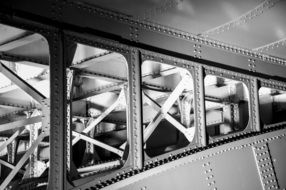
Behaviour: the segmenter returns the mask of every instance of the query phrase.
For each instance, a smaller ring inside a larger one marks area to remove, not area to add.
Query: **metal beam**
[[[96,89],[86,92],[84,92],[75,97],[73,97],[73,101],[76,101],[88,98],[89,97],[97,95],[108,92],[113,91],[121,90],[124,84],[125,86],[126,82],[122,82],[120,83],[115,83],[108,85],[97,87]]]
[[[8,167],[13,170],[14,168],[15,170],[15,166],[1,159],[0,160],[0,166],[2,164],[3,165],[7,167]],[[19,173],[24,174],[25,172],[25,171],[21,169],[20,168]]]
[[[1,144],[0,148],[0,152],[4,150],[7,146],[8,145],[12,142],[13,142],[14,139],[18,137],[18,135],[20,135],[23,130],[24,129],[19,129],[21,130],[18,130],[4,142]]]
[[[101,142],[97,140],[87,136],[84,134],[83,134],[73,131],[72,134],[74,136],[91,143],[97,146],[114,153],[120,156],[121,157],[122,157],[124,152],[121,150],[113,147],[107,144]]]
[[[19,38],[14,39],[4,44],[1,44],[0,47],[0,51],[8,51],[16,48],[22,46],[29,44],[42,39],[43,38],[40,34],[34,33],[36,34],[30,34],[23,36]]]
[[[29,66],[30,65],[38,66],[42,68],[47,68],[49,66],[49,62],[48,60],[44,60],[36,58],[29,57],[21,55],[14,55],[10,53],[4,52],[0,52],[0,59],[3,60],[14,62],[25,62],[29,62]],[[26,63],[22,63],[24,64]]]
[[[25,163],[26,161],[29,157],[34,151],[38,146],[41,141],[48,135],[44,133],[41,133],[37,139],[31,146],[18,162],[14,169],[13,169],[5,179],[0,186],[0,189],[5,189],[14,177],[19,171]]]
[[[8,78],[15,84],[24,91],[41,104],[44,99],[46,99],[47,98],[43,95],[37,90],[30,85],[25,81],[18,76],[12,71],[2,63],[0,61],[0,72],[6,76]]]
[[[144,142],[146,142],[145,140],[147,140],[160,122],[163,118],[164,118],[180,131],[180,132],[184,134],[185,136],[189,141],[190,143],[193,139],[195,130],[195,127],[193,127],[187,128],[180,123],[171,116],[168,112],[168,110],[164,111],[162,110],[165,103],[164,103],[162,107],[149,97],[150,96],[145,95],[148,100],[146,102],[159,112],[157,114],[154,118],[149,124],[146,128],[144,132],[144,138]],[[146,135],[145,137],[145,133],[146,131]]]
[[[229,67],[239,69],[249,72],[248,62],[254,60],[256,65],[255,75],[260,74],[275,77],[285,78],[286,73],[284,64],[286,63],[286,59],[281,59],[258,53],[251,50],[238,47],[202,37],[178,30],[147,21],[143,19],[131,17],[128,15],[104,9],[100,7],[91,6],[82,2],[68,1],[68,3],[60,1],[56,3],[61,7],[61,16],[54,18],[57,21],[80,28],[87,28],[98,31],[97,35],[110,38],[135,47],[149,49],[156,49],[157,52],[172,54],[178,57],[183,57],[189,60],[209,65],[213,65],[217,62],[216,66],[221,67]],[[11,7],[7,10],[13,10],[13,14],[20,12],[25,12],[31,14],[38,15],[51,21],[51,16],[49,11],[54,9],[54,0],[43,3],[36,0],[23,0],[14,4],[13,1],[5,1],[1,2],[3,7]],[[81,33],[67,32],[66,34],[76,35],[83,38],[87,38],[87,33]],[[194,52],[195,48],[197,51],[199,47],[200,53]],[[91,36],[90,39],[99,39]],[[118,27],[121,30],[113,30]],[[32,4],[35,6],[27,6]]]
[[[29,162],[29,169],[28,173],[30,178],[38,177],[37,174],[37,168],[36,163],[38,160],[38,148],[35,148],[34,152],[30,155]],[[39,128],[42,127],[42,122],[38,123],[35,123],[27,126],[27,127],[29,131],[29,145],[31,146],[37,139],[39,135]],[[40,114],[38,110],[34,110],[34,112],[30,114],[29,112],[26,113],[28,118],[31,118],[39,116]]]
[[[158,78],[163,77],[174,74],[180,72],[180,70],[176,67],[172,67],[174,68],[168,68],[170,69],[163,70],[158,73],[154,73],[146,74],[142,76],[142,82],[146,82],[146,81]]]
[[[267,44],[264,45],[253,49],[255,51],[260,51],[260,52],[269,50],[271,48],[275,48],[277,45],[277,47],[282,44],[285,44],[286,42],[286,38],[282,38],[284,39],[281,39],[277,41]]]
[[[80,61],[80,62],[76,63],[71,67],[75,68],[82,69],[86,68],[95,64],[104,62],[110,59],[116,58],[120,57],[121,55],[117,53],[108,51],[104,52],[103,54],[97,55],[92,56]],[[114,57],[117,55],[118,57]]]
[[[10,97],[1,97],[0,95],[0,105],[4,105],[7,106],[23,108],[28,109],[32,109],[36,108],[39,109],[41,108],[40,104],[36,104],[36,102],[31,102],[33,101],[27,100],[27,101],[16,98]]]
[[[120,105],[121,102],[124,98],[124,91],[122,88],[121,92],[118,97],[116,101],[109,107],[98,117],[91,122],[82,132],[83,134],[87,134],[89,132],[97,125],[109,114],[119,105]],[[75,137],[72,141],[72,143],[73,145],[79,141],[80,139],[79,137]]]
[[[118,160],[114,160],[116,161],[106,162],[108,163],[97,164],[95,165],[82,168],[79,168],[78,171],[80,173],[85,173],[95,171],[100,171],[111,168],[116,167],[121,165],[121,162]]]
[[[1,132],[14,129],[23,127],[23,126],[32,124],[37,123],[42,121],[42,117],[40,116],[36,116],[34,117],[29,118],[22,120],[14,121],[9,123],[3,124],[0,125],[0,132]]]
[[[164,114],[163,114],[160,112],[159,111],[156,115],[148,125],[145,129],[144,132],[143,136],[144,144],[147,141],[158,125],[162,120],[163,118],[164,120]]]
[[[83,77],[91,78],[95,78],[104,80],[112,82],[127,82],[127,78],[124,78],[108,74],[104,73],[95,72],[91,71],[89,71],[86,69],[81,70],[76,68],[71,68],[71,69],[76,71],[77,73],[78,74]]]
[[[50,105],[50,110],[52,110],[50,113],[50,157],[49,178],[48,190],[62,190],[66,189],[68,185],[67,176],[67,135],[67,116],[66,105],[67,101],[66,86],[66,69],[69,64],[69,57],[65,56],[64,57],[66,46],[61,30],[56,29],[53,35],[48,39],[50,47],[50,92],[51,96]]]
[[[254,16],[252,15],[258,16],[264,13],[268,9],[269,9],[277,4],[280,0],[264,0],[264,1],[254,8],[236,18],[235,19],[216,27],[210,29],[202,33],[202,35],[207,35],[218,34],[229,30],[235,27],[236,26],[241,25],[245,23],[250,21]]]

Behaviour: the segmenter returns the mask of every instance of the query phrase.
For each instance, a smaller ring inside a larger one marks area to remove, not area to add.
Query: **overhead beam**
[[[73,101],[77,101],[83,99],[85,99],[89,97],[97,95],[108,92],[119,90],[121,90],[124,84],[125,86],[126,82],[122,82],[120,83],[116,83],[108,85],[101,87],[100,86],[95,89],[85,93],[83,93],[75,97],[73,97]]]
[[[111,59],[118,58],[121,56],[120,54],[112,52],[107,51],[101,54],[92,56],[78,62],[72,65],[72,67],[80,69],[83,69],[98,63],[105,62]]]
[[[15,98],[7,97],[1,97],[0,95],[0,105],[10,106],[13,107],[17,107],[21,108],[30,109],[36,108],[38,109],[42,107],[40,105],[35,103],[36,102],[32,102],[29,100],[23,100]]]
[[[139,18],[134,18],[127,15],[98,7],[89,5],[82,2],[70,1],[69,3],[59,2],[62,7],[61,13],[61,17],[55,18],[56,21],[80,28],[87,28],[98,31],[97,35],[115,40],[127,45],[145,49],[150,49],[157,52],[171,55],[211,66],[215,66],[223,68],[229,67],[249,72],[249,61],[255,60],[256,67],[254,75],[269,75],[270,78],[275,78],[277,77],[286,79],[286,72],[285,68],[286,60],[255,52],[251,50],[238,47],[178,30],[147,21]],[[13,1],[1,1],[2,8],[9,7],[8,11],[13,10],[12,14],[25,12],[30,14],[38,15],[47,19],[47,24],[52,22],[48,22],[51,19],[49,10],[54,9],[53,0],[48,3],[43,3],[37,0],[23,0],[18,3],[13,3]],[[89,36],[87,33],[77,33],[70,31],[64,33],[70,35],[75,35],[84,38],[93,39],[98,42],[98,37]],[[143,56],[146,53],[141,51]],[[113,29],[118,27],[120,30]],[[32,4],[35,6],[27,6]],[[199,50],[199,53],[194,49]],[[129,35],[133,33],[135,35]],[[26,16],[30,19],[31,17]]]
[[[146,74],[142,76],[142,82],[148,81],[149,80],[156,79],[162,77],[163,77],[174,74],[180,72],[180,70],[176,67],[174,67],[172,68],[160,71],[159,73],[154,73]]]
[[[23,36],[19,38],[14,39],[4,44],[1,44],[0,47],[0,51],[8,51],[16,48],[22,46],[29,44],[42,39],[43,38],[40,34],[34,33],[36,34],[30,34]]]
[[[280,46],[281,44],[285,44],[286,42],[286,38],[282,38],[284,39],[281,39],[277,41],[267,44],[264,45],[253,49],[255,51],[260,51],[260,52],[269,50],[271,48],[275,48],[276,46]]]
[[[48,63],[44,62],[45,63],[41,62],[41,63],[31,61],[27,61],[23,60],[24,61],[18,61],[17,63],[19,64],[31,66],[37,67],[45,69],[49,69],[49,63],[47,62]]]
[[[1,132],[9,130],[16,129],[22,127],[26,125],[28,125],[40,122],[42,121],[42,117],[40,116],[35,116],[37,117],[33,117],[22,120],[20,120],[0,125],[0,132]]]
[[[62,14],[63,14],[62,21],[69,24],[80,27],[87,27],[102,32],[102,35],[111,34],[109,37],[115,40],[119,40],[123,43],[144,49],[150,49],[162,53],[172,55],[211,66],[215,66],[223,68],[229,67],[243,70],[249,72],[249,64],[244,64],[255,59],[256,66],[255,75],[259,74],[285,78],[286,74],[285,67],[286,60],[272,57],[267,55],[261,54],[251,50],[238,47],[203,37],[191,34],[187,32],[181,31],[154,23],[130,17],[126,15],[110,11],[99,7],[86,5],[82,3],[75,2],[64,8]],[[87,34],[79,34],[72,32],[68,32],[68,34],[75,35],[86,38]],[[130,31],[130,28],[136,28],[133,37],[129,35],[134,31]],[[87,13],[83,7],[94,11]],[[120,28],[120,30],[114,30],[114,28]],[[81,22],[81,20],[85,20],[87,22]],[[79,18],[75,21],[74,17]],[[144,56],[144,51],[141,52]],[[115,15],[111,17],[110,15]]]
[[[35,66],[43,67],[45,68],[49,66],[49,62],[48,61],[44,61],[41,59],[33,58],[21,55],[15,55],[8,53],[4,52],[0,52],[0,59],[3,60],[14,62],[27,62],[32,63],[29,65],[33,65],[34,62]]]
[[[77,75],[78,74],[84,77],[93,78],[97,78],[112,82],[127,82],[127,78],[125,78],[114,76],[109,74],[96,72],[85,70],[81,70],[77,68],[71,67],[71,69],[77,71]]]
[[[44,99],[45,101],[46,97],[33,87],[25,81],[18,76],[12,71],[2,63],[0,61],[0,72],[6,76],[8,78],[16,85],[24,91],[41,104]]]
[[[202,33],[201,35],[209,35],[221,33],[229,30],[237,26],[245,23],[253,19],[253,15],[258,16],[266,12],[266,10],[271,8],[277,4],[280,0],[264,0],[264,1],[254,8],[250,10],[236,18],[228,22],[218,26],[210,29]]]

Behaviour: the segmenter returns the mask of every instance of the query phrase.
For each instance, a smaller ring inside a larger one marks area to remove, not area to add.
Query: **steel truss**
[[[178,59],[160,54],[158,61],[167,62],[180,67],[195,70],[195,99],[198,100],[195,104],[198,121],[195,136],[201,136],[200,145],[207,146],[206,149],[220,145],[216,141],[224,143],[237,141],[237,136],[243,139],[286,127],[277,125],[265,126],[266,130],[261,128],[259,121],[258,88],[260,84],[278,89],[286,90],[286,85],[282,82],[285,78],[285,61],[261,54],[195,36],[151,23],[131,19],[116,13],[71,2],[65,0],[65,4],[55,4],[64,9],[63,14],[64,18],[56,16],[55,20],[80,26],[88,25],[93,29],[114,34],[116,36],[120,36],[136,47],[141,47],[140,43],[154,47],[158,48],[158,52],[167,54],[171,53],[178,58],[184,55],[187,60],[198,62],[194,64],[186,61],[178,61]],[[224,138],[207,143],[204,134],[205,126],[203,77],[206,70],[218,76],[222,74],[242,81],[249,77],[250,105],[250,125],[251,131],[244,132],[227,136],[227,142]],[[130,101],[130,117],[131,131],[129,135],[134,138],[129,139],[131,152],[131,167],[120,169],[110,175],[93,179],[89,178],[89,183],[80,183],[73,189],[86,188],[95,188],[99,189],[120,181],[140,173],[157,167],[166,163],[183,158],[203,149],[190,147],[172,152],[172,155],[162,155],[145,161],[142,155],[143,141],[141,110],[141,94],[140,90],[141,80],[140,66],[142,58],[141,53],[145,51],[127,47],[128,50],[132,49],[129,61],[129,83],[131,88],[129,93]],[[51,119],[52,124],[51,133],[51,165],[49,189],[72,189],[66,177],[66,161],[68,154],[67,148],[69,143],[68,123],[66,116],[67,110],[65,103],[71,100],[66,93],[66,63],[63,57],[64,53],[62,41],[63,37],[59,30],[51,31],[54,35],[48,39],[51,46],[51,61],[52,67],[51,76],[51,106],[53,111]],[[21,166],[32,154],[43,138],[48,135],[45,129],[38,137],[16,166],[5,163],[9,168],[14,168],[9,177],[20,171]],[[92,44],[98,44],[112,51],[122,52],[121,45],[112,41],[96,40],[92,37],[84,38],[79,33],[70,36]],[[47,7],[37,1],[33,1],[36,6],[28,8],[24,6],[27,2],[23,1],[18,4],[10,6],[17,10],[28,11],[38,15],[44,14]],[[1,64],[3,72],[12,77],[15,82],[33,96],[41,105],[46,99],[14,76]],[[169,109],[153,104],[154,100],[149,99],[143,93],[144,99],[148,100],[158,112],[166,113]],[[74,17],[68,14],[72,9],[78,20],[88,20],[84,23],[75,22]],[[96,166],[77,170],[81,172],[86,172],[97,170]],[[123,30],[107,30],[110,22]],[[94,14],[92,21],[85,19],[87,10],[91,10],[88,14]],[[21,133],[19,128],[8,140],[12,142],[17,135]],[[74,132],[76,139],[81,135],[85,138],[90,140],[86,135]],[[248,66],[248,62],[257,66],[254,71]],[[161,47],[161,40],[167,40],[166,47]],[[150,52],[143,55],[152,58],[155,53]],[[219,67],[208,67],[214,63],[220,63]],[[135,38],[128,35],[134,32],[139,34]],[[0,187],[6,186],[11,179],[6,180]],[[201,54],[189,51],[200,49]],[[230,72],[233,68],[238,69],[240,72]],[[230,68],[227,71],[220,68],[225,66]],[[56,6],[49,2],[48,7]],[[246,71],[247,75],[243,75],[241,71]],[[280,81],[274,80],[277,75]],[[91,140],[95,144],[99,144],[99,142]],[[182,121],[190,119],[184,117]],[[173,102],[174,98],[168,101]],[[270,83],[265,81],[270,79]],[[180,109],[189,109],[185,107]]]
[[[45,163],[38,161],[38,157],[37,148],[45,137],[49,136],[49,124],[45,121],[49,120],[49,115],[45,114],[49,106],[47,98],[37,90],[30,85],[7,67],[2,63],[0,63],[0,69],[1,73],[14,83],[17,86],[39,103],[40,107],[42,113],[36,110],[35,110],[30,113],[27,112],[27,118],[14,121],[0,125],[0,132],[3,132],[16,130],[5,142],[1,144],[0,151],[2,151],[7,147],[8,161],[1,160],[1,164],[2,164],[12,169],[12,170],[0,185],[0,189],[5,189],[9,184],[17,173],[21,173],[24,175],[23,178],[39,177],[47,167]],[[30,144],[24,155],[22,157],[17,163],[15,157],[17,154],[16,138],[18,138],[24,130],[28,130],[30,134]],[[30,159],[26,170],[22,169],[28,159]],[[40,134],[37,133],[40,128],[41,130]]]
[[[195,130],[195,127],[193,127],[187,128],[180,123],[169,114],[168,112],[172,106],[182,94],[185,89],[189,89],[188,85],[192,84],[192,77],[187,73],[183,71],[180,71],[182,78],[181,80],[174,90],[169,96],[162,106],[161,107],[158,103],[145,93],[142,94],[146,103],[150,105],[151,107],[157,111],[157,114],[144,130],[144,143],[146,142],[158,125],[164,118],[168,121],[182,133],[184,134],[184,135],[188,140],[190,143],[193,139]],[[183,117],[187,118],[189,114],[185,113],[182,113]]]

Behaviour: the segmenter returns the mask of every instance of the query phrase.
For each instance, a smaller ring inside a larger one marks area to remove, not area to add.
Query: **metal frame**
[[[225,68],[239,72],[231,72],[230,76],[246,78],[239,73],[244,73],[258,77],[245,76],[249,82],[250,103],[253,107],[249,114],[253,114],[252,131],[259,131],[259,121],[257,90],[258,83],[266,84],[274,88],[286,90],[284,83],[278,81],[268,82],[262,78],[285,80],[285,60],[277,59],[245,49],[240,48],[199,37],[193,35],[140,20],[130,18],[120,14],[68,1],[57,1],[49,0],[44,2],[23,0],[17,4],[9,2],[1,2],[2,7],[1,14],[1,23],[7,24],[39,33],[46,37],[50,46],[51,84],[51,124],[51,158],[49,180],[49,189],[67,189],[72,187],[67,182],[66,149],[67,139],[62,137],[66,137],[66,108],[63,102],[67,102],[66,91],[66,67],[63,55],[64,49],[63,39],[65,35],[62,30],[30,21],[30,13],[44,17],[43,22],[49,21],[51,25],[57,26],[57,21],[73,26],[75,31],[81,32],[81,27],[89,26],[90,32],[99,36],[106,36],[121,43],[133,46],[133,48],[126,47],[127,51],[118,43],[102,41],[96,42],[92,36],[87,39],[80,34],[68,35],[72,40],[76,41],[80,38],[74,36],[81,36],[82,41],[121,53],[127,53],[126,59],[130,62],[129,69],[129,94],[132,99],[130,103],[130,116],[129,121],[133,127],[129,134],[134,137],[130,139],[133,160],[131,162],[133,167],[142,168],[142,170],[134,170],[130,167],[118,171],[118,179],[115,174],[97,179],[88,178],[89,182],[82,186],[88,187],[95,186],[100,188],[136,174],[140,171],[144,171],[161,164],[177,159],[204,149],[197,148],[193,149],[188,148],[172,152],[173,155],[165,155],[149,161],[143,167],[141,115],[141,110],[140,71],[140,63],[145,56],[153,56],[153,52],[144,54],[146,48],[160,53],[172,55],[171,60],[185,68],[195,68],[195,80],[199,100],[196,106],[196,112],[201,121],[198,125],[201,130],[200,141],[202,146],[206,145],[205,131],[202,126],[205,127],[203,82],[204,69],[208,69],[205,65],[219,67],[210,70],[221,70],[217,68]],[[258,133],[239,133],[240,138],[249,137]],[[276,130],[286,128],[275,123],[270,129]],[[16,57],[1,55],[2,59],[21,59]],[[237,135],[229,136],[223,140],[236,140]],[[268,126],[257,134],[269,132]],[[110,26],[119,28],[119,30],[110,30]],[[21,15],[21,20],[11,14]],[[188,61],[194,61],[203,65],[192,63]],[[187,59],[180,62],[177,58]],[[56,12],[49,12],[57,7]],[[76,22],[73,17],[78,18]],[[30,6],[31,2],[35,6]],[[70,16],[70,12],[75,13]],[[166,42],[163,46],[162,41]]]
[[[126,59],[128,71],[128,90],[124,89],[124,85],[122,85],[121,89],[121,94],[118,98],[116,102],[112,105],[103,113],[95,120],[90,123],[88,128],[84,129],[83,134],[90,130],[113,110],[119,104],[121,104],[122,98],[129,97],[133,99],[127,98],[127,106],[129,106],[128,113],[127,126],[127,137],[129,146],[129,152],[127,160],[123,167],[119,170],[124,170],[130,168],[141,168],[143,163],[142,144],[142,131],[140,123],[141,119],[141,105],[136,98],[136,94],[140,94],[136,78],[138,77],[139,59],[139,54],[138,50],[129,48],[125,46],[114,41],[98,37],[86,35],[83,35],[69,31],[65,31],[65,40],[69,42],[81,43],[87,45],[119,53]],[[72,143],[73,144],[79,140],[79,138],[83,138],[102,147],[103,146],[110,150],[122,155],[122,151],[109,146],[91,139],[81,134],[79,135],[73,132],[73,135],[77,136]],[[92,174],[90,175],[84,176],[85,178],[74,181],[74,185],[81,184],[88,181],[92,178]],[[98,181],[105,177],[98,176],[97,182]]]
[[[141,64],[148,60],[169,65],[175,66],[179,68],[185,69],[191,74],[193,82],[194,88],[194,99],[199,100],[194,102],[194,108],[195,106],[194,114],[195,120],[195,124],[194,137],[191,143],[187,147],[176,150],[153,158],[149,158],[145,159],[145,165],[156,160],[161,159],[167,158],[171,155],[180,152],[199,147],[203,147],[207,145],[207,141],[205,129],[205,122],[204,101],[204,97],[203,74],[203,70],[202,66],[196,63],[188,61],[184,59],[177,58],[163,54],[153,52],[141,49],[141,54],[142,58]]]
[[[285,60],[272,57],[250,50],[237,47],[194,35],[188,33],[149,22],[111,11],[81,3],[69,0],[59,1],[53,0],[49,0],[44,3],[41,3],[35,0],[32,1],[26,0],[12,4],[10,1],[2,3],[4,10],[6,7],[16,12],[25,12],[26,15],[33,14],[41,16],[45,18],[51,18],[55,21],[65,23],[69,26],[74,26],[78,31],[82,28],[87,28],[97,32],[97,34],[103,36],[109,35],[109,38],[120,41],[126,44],[131,44],[136,47],[147,47],[163,53],[173,54],[180,57],[185,57],[189,60],[208,65],[218,65],[215,63],[220,63],[219,67],[228,67],[245,71],[250,74],[255,75],[268,75],[274,78],[278,78],[283,79],[285,75],[284,69],[286,62]],[[33,3],[33,7],[27,5]],[[56,11],[46,11],[54,9]],[[119,30],[113,30],[114,27]],[[162,40],[165,43],[162,45]]]
[[[272,80],[273,81],[260,78],[256,81],[258,82],[258,87],[259,87],[257,91],[257,97],[258,95],[258,90],[262,87],[266,87],[274,89],[286,91],[286,83],[284,82]],[[282,121],[284,122],[269,124],[271,125],[266,125],[262,126],[261,124],[260,129],[262,131],[268,129],[270,129],[277,126],[278,125],[282,125],[286,123],[286,121]],[[258,114],[260,110],[259,109],[259,96],[258,99]]]
[[[42,112],[43,110],[43,115],[50,115],[50,117],[42,118],[42,129],[51,132],[50,133],[50,148],[50,160],[53,160],[53,162],[49,163],[50,168],[49,173],[49,178],[48,189],[57,190],[66,189],[68,183],[67,180],[65,165],[66,161],[64,156],[63,156],[65,141],[62,137],[65,132],[65,128],[62,127],[64,122],[63,117],[65,113],[63,108],[59,102],[63,102],[62,100],[63,96],[63,92],[57,89],[63,89],[64,80],[63,65],[64,63],[62,55],[63,52],[62,39],[60,31],[54,27],[46,25],[41,22],[32,21],[28,18],[18,17],[14,16],[10,16],[5,10],[4,13],[1,10],[1,23],[31,31],[40,34],[47,39],[49,45],[50,55],[50,73],[51,97],[50,104],[47,102],[42,102],[44,106]],[[42,64],[47,65],[49,63],[43,63],[37,60],[33,59],[2,54],[0,58],[6,60],[24,60]],[[50,131],[49,131],[47,126],[51,125]],[[49,113],[51,109],[53,112]],[[44,181],[40,180],[42,182]]]
[[[250,76],[238,73],[233,72],[228,70],[216,68],[214,67],[204,67],[205,75],[210,75],[222,77],[242,82],[244,84],[245,84],[248,90],[249,100],[248,104],[249,120],[247,125],[244,130],[229,134],[217,137],[210,137],[209,135],[209,143],[214,143],[218,141],[224,140],[242,135],[256,131],[257,131],[257,122],[257,118],[255,115],[257,110],[256,109],[256,104],[253,103],[257,101],[257,95],[254,94],[254,88],[252,83],[251,85],[252,79]]]
[[[13,178],[18,172],[22,173],[24,172],[21,168],[28,158],[32,159],[31,164],[24,174],[24,176],[27,175],[33,176],[36,175],[36,169],[34,166],[35,157],[33,157],[35,151],[37,147],[42,140],[49,135],[50,126],[48,121],[50,120],[49,113],[49,100],[43,95],[23,80],[16,74],[14,74],[11,70],[1,63],[1,72],[8,78],[16,85],[36,100],[40,104],[35,106],[35,108],[42,108],[42,116],[37,116],[25,119],[26,120],[19,120],[9,124],[3,124],[1,128],[2,132],[4,130],[15,128],[19,128],[8,140],[3,146],[8,143],[12,143],[13,139],[22,132],[24,128],[19,126],[27,125],[36,123],[41,122],[41,126],[42,130],[41,134],[34,136],[30,143],[30,147],[14,167],[9,163],[7,166],[12,168],[12,170],[7,177],[3,182],[0,187],[1,189],[6,187]],[[17,19],[8,19],[0,22],[12,26],[21,28],[36,32],[37,33],[46,34],[47,30],[40,29],[42,27],[46,29],[46,27],[40,24],[38,25],[28,24],[24,22]],[[1,55],[1,60],[6,60],[7,57]],[[32,126],[30,131],[32,135],[34,135],[34,131]],[[28,108],[33,108],[32,106]],[[7,164],[3,162],[2,164]]]

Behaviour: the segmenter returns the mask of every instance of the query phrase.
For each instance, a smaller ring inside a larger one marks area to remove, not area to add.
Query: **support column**
[[[196,112],[195,110],[196,116],[196,135],[197,135],[200,146],[205,146],[207,145],[206,130],[205,108],[205,104],[204,97],[205,96],[204,89],[204,78],[203,67],[200,65],[196,65],[195,68],[194,82],[195,86],[195,106]]]
[[[52,112],[51,111],[50,145],[50,164],[49,181],[48,190],[63,190],[67,189],[67,172],[66,141],[67,137],[66,130],[66,104],[67,100],[66,93],[66,68],[64,63],[63,48],[63,34],[59,31],[55,31],[52,36],[48,39],[50,47],[50,71],[51,105],[50,105]]]
[[[143,141],[142,110],[141,87],[141,56],[139,50],[135,48],[131,48],[131,58],[129,61],[129,97],[129,103],[130,107],[128,115],[128,124],[129,128],[128,131],[130,139],[128,141],[130,147],[130,151],[131,155],[129,155],[132,159],[133,157],[132,164],[134,168],[139,168],[139,169],[143,167]]]
[[[252,78],[250,84],[251,82],[250,89],[250,99],[251,111],[250,115],[252,119],[252,129],[259,132],[260,131],[261,131],[260,121],[259,108],[259,96],[258,92],[259,88],[258,86],[258,82],[257,78]]]

